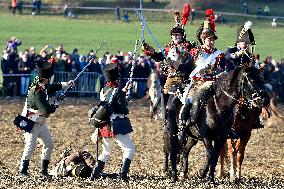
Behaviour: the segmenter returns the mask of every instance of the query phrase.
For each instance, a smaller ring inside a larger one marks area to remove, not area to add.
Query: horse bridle
[[[244,84],[245,80],[247,80],[247,83],[249,87],[253,92],[250,99],[246,97],[247,98],[244,98],[244,101],[246,101],[246,105],[248,105],[248,108],[251,109],[254,107],[256,107],[260,108],[257,102],[261,101],[262,99],[261,90],[259,91],[257,91],[251,82],[248,77],[248,73],[244,72],[246,73],[243,73],[242,85],[241,89],[242,97],[244,97]]]
[[[227,91],[221,90],[225,95],[234,100],[247,106],[248,106],[249,109],[252,109],[254,107],[258,107],[257,102],[262,99],[261,98],[260,92],[262,91],[257,91],[249,79],[247,75],[248,75],[248,73],[244,73],[241,75],[243,75],[241,83],[241,96],[244,97],[244,88],[245,78],[247,81],[247,83],[250,89],[255,92],[250,96],[252,97],[251,99],[245,98],[243,98],[243,100],[238,99],[226,92]]]

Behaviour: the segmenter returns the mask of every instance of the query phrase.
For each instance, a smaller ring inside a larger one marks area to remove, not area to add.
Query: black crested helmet
[[[48,58],[38,57],[36,59],[36,68],[38,77],[41,78],[49,79],[54,73],[55,67],[55,60],[54,58],[46,59]]]
[[[120,76],[119,72],[118,65],[117,63],[110,63],[106,65],[106,67],[105,65],[103,69],[105,76],[107,82],[114,81],[118,80]]]
[[[238,28],[237,33],[237,38],[236,43],[241,42],[245,42],[252,45],[255,45],[255,41],[254,36],[251,29],[252,23],[251,21],[247,21],[242,27]]]

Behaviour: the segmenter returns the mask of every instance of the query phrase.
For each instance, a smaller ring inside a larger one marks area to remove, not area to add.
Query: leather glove
[[[155,51],[156,50],[145,42],[142,42],[141,47],[142,47],[142,51],[148,55],[153,55]]]

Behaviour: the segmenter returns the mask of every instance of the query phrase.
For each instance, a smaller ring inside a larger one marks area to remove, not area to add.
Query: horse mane
[[[240,77],[240,72],[242,72],[244,68],[243,67],[239,67],[234,70],[230,72],[226,73],[223,73],[216,81],[214,85],[216,87],[214,87],[216,91],[216,95],[218,96],[222,94],[222,91],[233,92],[232,90],[236,91],[237,87]]]

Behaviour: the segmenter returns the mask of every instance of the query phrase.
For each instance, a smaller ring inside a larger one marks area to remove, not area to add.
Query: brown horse
[[[237,101],[239,102],[236,108],[234,116],[234,120],[232,126],[232,127],[238,135],[239,139],[235,140],[231,139],[227,139],[227,142],[224,147],[221,151],[220,156],[220,164],[219,168],[218,177],[220,178],[224,176],[224,160],[227,152],[229,156],[230,162],[230,180],[235,181],[240,179],[241,177],[242,164],[244,159],[245,151],[246,146],[251,136],[251,131],[255,128],[255,124],[261,112],[265,112],[269,118],[268,107],[272,102],[269,93],[266,93],[267,98],[266,102],[260,101],[255,101],[258,103],[250,103],[251,99],[245,102],[242,97]]]
[[[251,136],[251,132],[254,126],[256,119],[259,119],[256,112],[257,110],[253,109],[249,109],[245,107],[239,107],[239,109],[238,110],[234,116],[234,121],[232,127],[239,136],[240,138],[236,140],[231,139],[227,139],[227,142],[222,150],[221,149],[220,156],[220,163],[218,173],[218,177],[221,178],[224,176],[224,161],[227,154],[228,154],[230,161],[230,179],[231,181],[235,181],[241,178],[242,163],[243,163],[245,153],[245,149]]]

